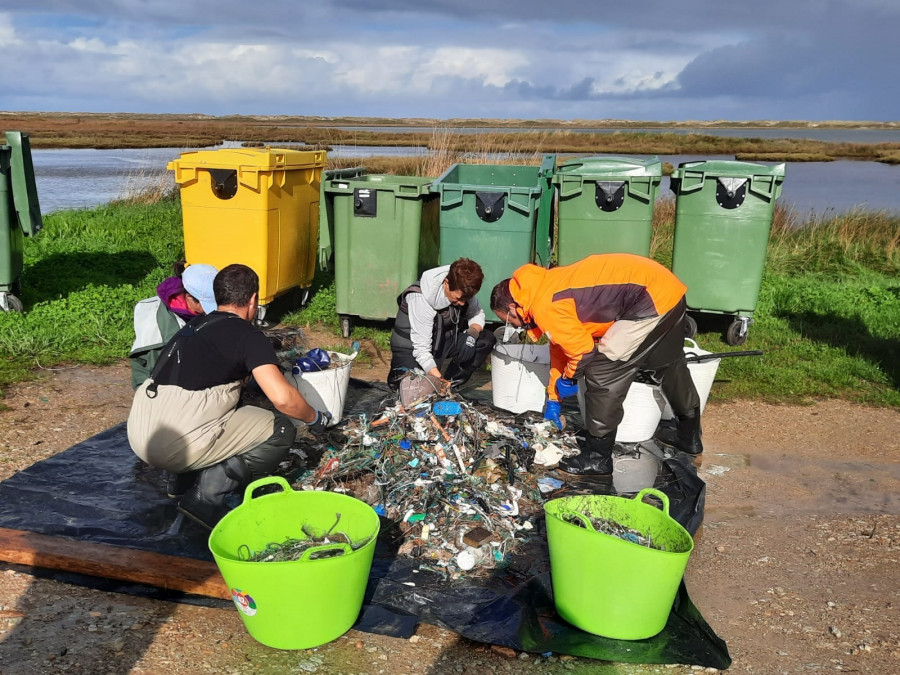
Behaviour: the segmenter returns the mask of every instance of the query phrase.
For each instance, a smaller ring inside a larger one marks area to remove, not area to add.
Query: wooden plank
[[[0,561],[33,566],[137,583],[210,597],[231,600],[232,596],[214,562],[161,554],[113,545],[45,535],[0,527]]]

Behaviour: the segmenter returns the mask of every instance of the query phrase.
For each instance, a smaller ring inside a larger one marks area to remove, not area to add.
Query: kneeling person
[[[484,275],[480,265],[466,258],[459,258],[455,263],[425,271],[419,282],[406,289],[398,298],[399,308],[391,336],[392,362],[387,382],[395,390],[399,387],[400,381],[409,370],[419,368],[428,375],[446,380],[456,385],[465,383],[493,349],[496,339],[492,332],[484,331],[485,315],[475,295],[480,290]],[[446,359],[451,359],[442,372],[439,365]]]
[[[287,455],[297,432],[289,417],[306,422],[314,433],[321,433],[330,420],[330,413],[314,410],[282,374],[272,342],[252,323],[257,313],[259,281],[255,272],[245,265],[230,265],[217,274],[212,286],[219,309],[186,324],[165,347],[150,377],[136,391],[127,426],[129,441],[134,452],[149,465],[168,471],[183,479],[179,492],[186,489],[178,510],[210,530],[227,511],[224,497],[255,480],[272,474]],[[242,388],[251,375],[278,412],[251,406],[238,406]]]

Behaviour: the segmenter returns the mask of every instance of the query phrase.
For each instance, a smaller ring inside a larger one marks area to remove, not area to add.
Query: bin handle
[[[333,549],[341,549],[343,555],[345,555],[353,552],[352,546],[344,542],[335,542],[311,547],[305,550],[297,561],[316,562],[316,560],[310,560],[310,554]],[[332,556],[324,558],[319,558],[322,560],[330,559]]]
[[[533,191],[523,193],[510,191],[507,196],[507,204],[511,207],[525,214],[529,214]]]
[[[441,194],[441,207],[446,206],[451,207],[459,205],[463,202],[463,189],[449,189],[445,187],[440,190]]]
[[[750,192],[758,195],[770,200],[775,197],[776,189],[776,175],[755,175],[751,176],[750,185]]]
[[[411,194],[417,197],[423,189],[427,192],[428,184],[424,185],[398,183],[396,186],[397,193],[404,193]]]
[[[651,198],[651,189],[653,178],[649,176],[642,176],[640,177],[632,177],[628,179],[628,194],[633,197],[643,199],[649,202]],[[644,191],[639,187],[643,185],[647,185]],[[637,190],[634,185],[638,184]]]
[[[579,175],[574,175],[556,174],[559,178],[560,198],[567,198],[581,193],[583,189],[583,177]]]
[[[662,511],[669,517],[669,499],[667,495],[658,489],[652,488],[644,488],[634,497],[634,501],[641,502],[646,494],[647,495],[653,496],[660,500],[662,504]]]
[[[282,476],[267,476],[252,482],[245,488],[243,504],[249,503],[254,498],[253,494],[255,490],[266,485],[273,484],[281,486],[283,492],[293,491],[289,483]]]
[[[682,193],[688,193],[696,191],[702,188],[705,180],[705,172],[701,171],[693,171],[685,169],[681,178],[680,191]]]

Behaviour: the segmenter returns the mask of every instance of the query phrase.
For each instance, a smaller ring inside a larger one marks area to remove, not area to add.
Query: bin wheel
[[[0,309],[7,311],[22,312],[24,308],[23,304],[19,298],[11,293],[6,293],[4,294],[0,294]]]
[[[267,328],[272,326],[265,318],[268,310],[268,305],[258,305],[257,314],[254,320],[254,325],[262,329]]]
[[[742,345],[746,342],[748,334],[747,321],[735,320],[729,326],[726,333],[726,343],[732,346],[738,346]]]
[[[351,334],[352,330],[352,322],[349,316],[342,315],[340,318],[340,325],[342,337],[349,338]]]
[[[697,334],[698,326],[696,321],[692,316],[685,314],[685,337],[693,339]]]

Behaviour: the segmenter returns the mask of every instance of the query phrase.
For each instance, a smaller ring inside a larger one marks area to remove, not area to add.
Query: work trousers
[[[290,418],[279,412],[273,411],[274,418],[272,434],[263,442],[240,455],[247,465],[251,474],[251,481],[274,474],[280,463],[285,460],[296,436],[296,428]]]
[[[585,402],[585,425],[588,432],[595,437],[602,437],[616,431],[623,418],[623,403],[630,387],[639,371],[645,371],[653,381],[658,384],[677,417],[700,407],[700,400],[685,361],[684,348],[686,306],[683,297],[679,304],[663,316],[659,323],[643,341],[629,360],[611,361],[602,352],[597,352],[587,359],[587,364],[576,375],[584,378]]]

